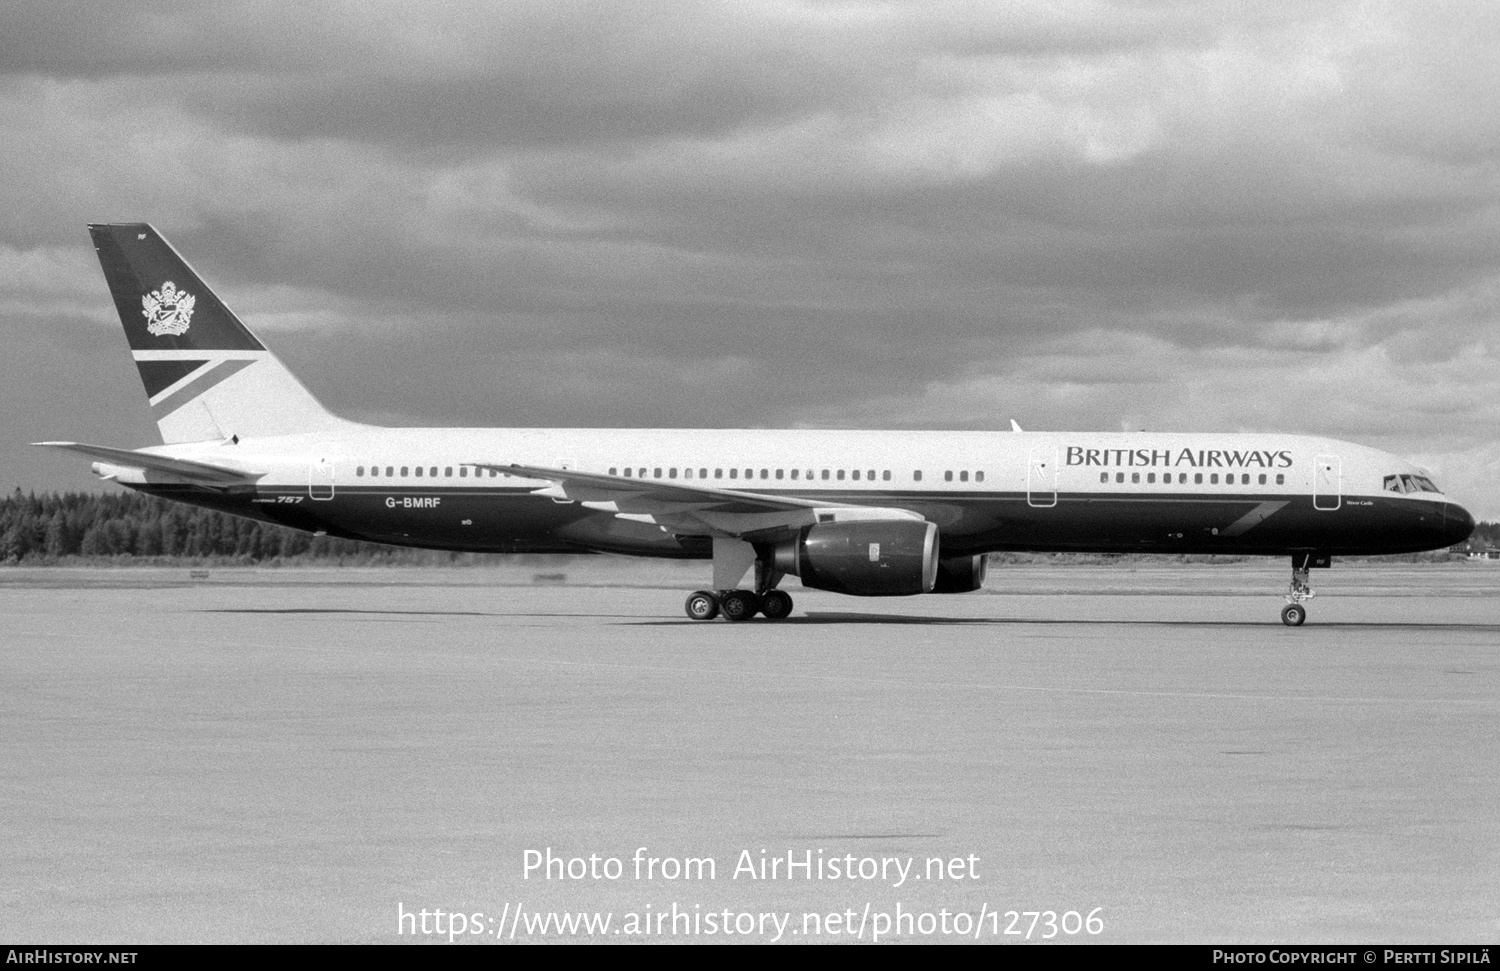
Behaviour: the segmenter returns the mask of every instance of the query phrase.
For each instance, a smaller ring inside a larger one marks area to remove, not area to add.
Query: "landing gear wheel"
[[[728,620],[734,622],[750,620],[760,609],[759,598],[751,592],[742,590],[734,590],[722,594],[719,598],[719,607],[724,617]]]
[[[685,610],[689,618],[696,621],[706,621],[714,619],[720,612],[719,600],[709,591],[696,591],[688,597],[685,603]]]
[[[761,611],[768,620],[782,620],[792,612],[793,602],[789,594],[779,590],[770,590],[761,597]]]
[[[1281,613],[1281,619],[1285,625],[1294,627],[1302,625],[1306,618],[1307,613],[1306,608],[1299,604],[1294,603],[1285,605]]]

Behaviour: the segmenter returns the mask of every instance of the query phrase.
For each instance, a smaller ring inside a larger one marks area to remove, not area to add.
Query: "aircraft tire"
[[[786,618],[793,610],[793,601],[790,595],[780,590],[771,590],[761,597],[761,613],[769,620],[780,620]]]
[[[1282,621],[1285,625],[1294,627],[1303,625],[1307,614],[1306,608],[1299,604],[1288,604],[1282,609],[1281,616]]]
[[[746,621],[754,617],[760,608],[759,598],[750,591],[740,590],[734,590],[720,595],[719,604],[723,617],[732,622]]]
[[[689,595],[685,603],[685,612],[690,619],[697,621],[705,621],[712,620],[719,615],[720,609],[719,600],[709,591],[697,591]]]

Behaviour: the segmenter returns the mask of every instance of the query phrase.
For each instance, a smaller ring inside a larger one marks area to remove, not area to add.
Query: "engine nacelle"
[[[802,529],[795,538],[778,543],[773,554],[776,569],[800,578],[804,586],[858,596],[895,596],[932,592],[938,573],[938,533],[936,524],[917,520],[866,520],[815,524]]]
[[[980,590],[986,577],[988,557],[985,553],[973,556],[957,557],[942,559],[938,565],[936,581],[932,593],[962,593]]]

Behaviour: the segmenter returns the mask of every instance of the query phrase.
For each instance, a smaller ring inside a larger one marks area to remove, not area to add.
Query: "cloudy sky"
[[[87,465],[22,443],[63,438],[134,447],[158,441],[83,225],[89,221],[152,221],[333,410],[357,420],[406,425],[762,426],[1033,429],[1304,432],[1355,440],[1417,459],[1485,519],[1500,517],[1500,6],[1489,0],[1367,2],[1022,0],[988,3],[730,0],[726,2],[232,2],[11,0],[0,15],[0,464],[3,488],[93,488]]]

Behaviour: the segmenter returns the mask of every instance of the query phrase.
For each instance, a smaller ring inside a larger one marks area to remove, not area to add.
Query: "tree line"
[[[98,558],[185,559],[220,562],[320,561],[386,563],[471,562],[473,555],[406,549],[312,534],[133,492],[23,494],[19,489],[0,500],[0,564],[45,564],[71,557]]]
[[[0,500],[0,564],[44,564],[70,557],[102,558],[185,559],[225,562],[326,561],[353,563],[429,564],[476,561],[480,555],[414,550],[312,534],[133,492],[23,494],[19,489]],[[1468,544],[1472,549],[1500,545],[1500,523],[1480,523]]]

